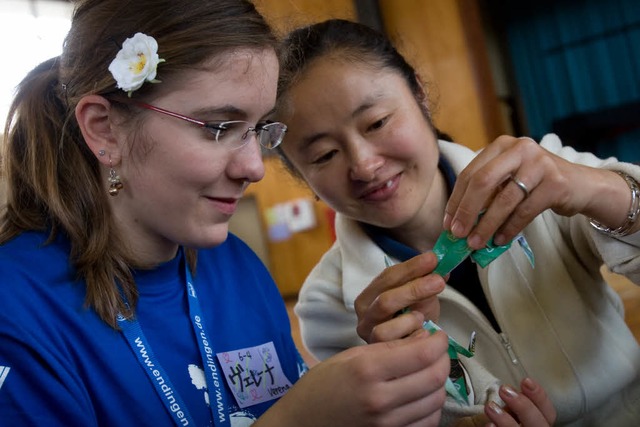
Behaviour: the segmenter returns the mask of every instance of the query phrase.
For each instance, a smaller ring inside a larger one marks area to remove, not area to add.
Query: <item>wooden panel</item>
[[[329,221],[330,209],[322,202],[315,201],[314,208],[318,224],[314,229],[293,234],[290,239],[280,242],[268,241],[269,269],[283,297],[292,297],[296,296],[304,280],[323,254],[327,251],[333,242],[332,225]],[[256,7],[276,30],[281,35],[301,26],[331,18],[357,19],[356,9],[352,1],[342,0],[254,0]],[[261,215],[263,228],[268,232],[265,216],[266,210],[277,204],[303,197],[315,197],[306,186],[293,178],[285,171],[277,158],[265,158],[266,177],[260,182],[250,186],[247,193],[255,195]]]
[[[332,18],[337,18],[357,20],[357,15],[355,6],[353,1],[343,0],[254,0],[257,9],[265,16],[267,20],[280,34],[284,34],[298,27]]]
[[[386,32],[399,49],[416,69],[426,83],[426,88],[435,106],[433,114],[435,125],[452,136],[456,141],[475,149],[483,147],[505,131],[506,127],[502,118],[492,79],[483,38],[482,24],[475,0],[380,0],[380,6]]]
[[[332,225],[329,221],[330,209],[322,202],[314,201],[314,210],[317,221],[317,226],[309,230],[292,234],[290,238],[279,242],[267,241],[270,262],[268,267],[283,296],[296,296],[304,280],[323,254],[327,251],[333,242]],[[263,229],[268,232],[268,226],[265,215],[268,209],[278,204],[300,198],[314,198],[313,193],[303,184],[291,176],[284,168],[277,157],[267,157],[265,161],[265,179],[248,187],[246,194],[255,196],[259,210],[262,214],[261,219]]]

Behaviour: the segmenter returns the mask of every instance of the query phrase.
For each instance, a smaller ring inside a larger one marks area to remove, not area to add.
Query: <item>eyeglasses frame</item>
[[[255,132],[258,140],[261,146],[269,150],[276,148],[282,141],[287,130],[287,127],[284,123],[275,121],[267,121],[265,124],[259,123],[254,126],[250,126],[250,122],[242,120],[231,120],[215,122],[215,125],[211,122],[206,122],[178,113],[140,101],[127,99],[128,100],[112,99],[108,99],[112,102],[121,103],[127,105],[131,105],[163,114],[197,125],[202,128],[209,130],[213,130],[218,131],[214,134],[217,143],[224,145],[219,139],[219,131],[227,130],[223,126],[229,123],[245,123],[249,125],[246,131],[242,135],[241,140],[245,141],[249,132]],[[262,144],[260,136],[260,132],[264,130],[265,126],[276,124],[281,125],[282,131],[282,137],[275,145],[269,146]],[[233,149],[238,149],[244,147],[248,141],[247,141],[238,146],[234,146]]]

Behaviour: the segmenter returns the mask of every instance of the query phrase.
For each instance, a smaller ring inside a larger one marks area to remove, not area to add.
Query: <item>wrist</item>
[[[624,221],[619,227],[615,228],[608,227],[593,219],[590,219],[591,226],[602,233],[614,237],[624,237],[637,229],[637,223],[640,216],[640,186],[634,178],[623,172],[615,171],[618,174],[624,179],[631,193],[631,199],[628,211]]]

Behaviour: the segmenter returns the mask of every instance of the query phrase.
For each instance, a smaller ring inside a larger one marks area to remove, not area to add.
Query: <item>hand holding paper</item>
[[[477,250],[472,250],[468,246],[465,238],[458,238],[448,231],[444,231],[439,237],[433,249],[438,259],[438,263],[433,272],[444,277],[469,256],[479,265],[483,268],[509,249],[512,242],[499,246],[493,245],[492,241],[484,248]],[[456,363],[460,355],[471,358],[474,354],[475,340],[475,332],[472,332],[468,348],[463,347],[450,336],[448,353],[452,363]],[[461,404],[467,405],[467,399],[461,391],[465,391],[464,375],[455,382],[449,377],[444,387],[448,394]],[[524,251],[533,268],[534,260],[533,254],[524,236],[519,235],[513,240],[517,240]],[[433,333],[441,328],[430,319],[423,323],[423,328]],[[385,256],[385,262],[387,266],[391,266],[391,261]],[[405,313],[409,309],[405,309],[398,314]]]

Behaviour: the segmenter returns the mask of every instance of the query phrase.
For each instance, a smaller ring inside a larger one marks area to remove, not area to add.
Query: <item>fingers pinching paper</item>
[[[499,246],[493,244],[493,238],[483,249],[475,250],[468,247],[466,238],[458,238],[448,231],[443,231],[434,245],[433,251],[439,261],[433,272],[444,277],[469,256],[474,262],[484,268],[510,248],[512,242]],[[448,353],[453,365],[459,364],[459,355],[473,358],[475,346],[475,331],[472,331],[468,348],[464,347],[448,335],[449,344]],[[450,377],[446,379],[445,388],[448,395],[462,405],[468,405],[464,374],[454,380]],[[519,234],[514,240],[519,243],[532,267],[534,267],[534,258],[533,253],[523,235]],[[423,328],[433,333],[442,329],[430,319],[423,323]],[[385,254],[385,263],[388,268],[393,263]],[[410,309],[403,309],[398,315],[406,312]]]

